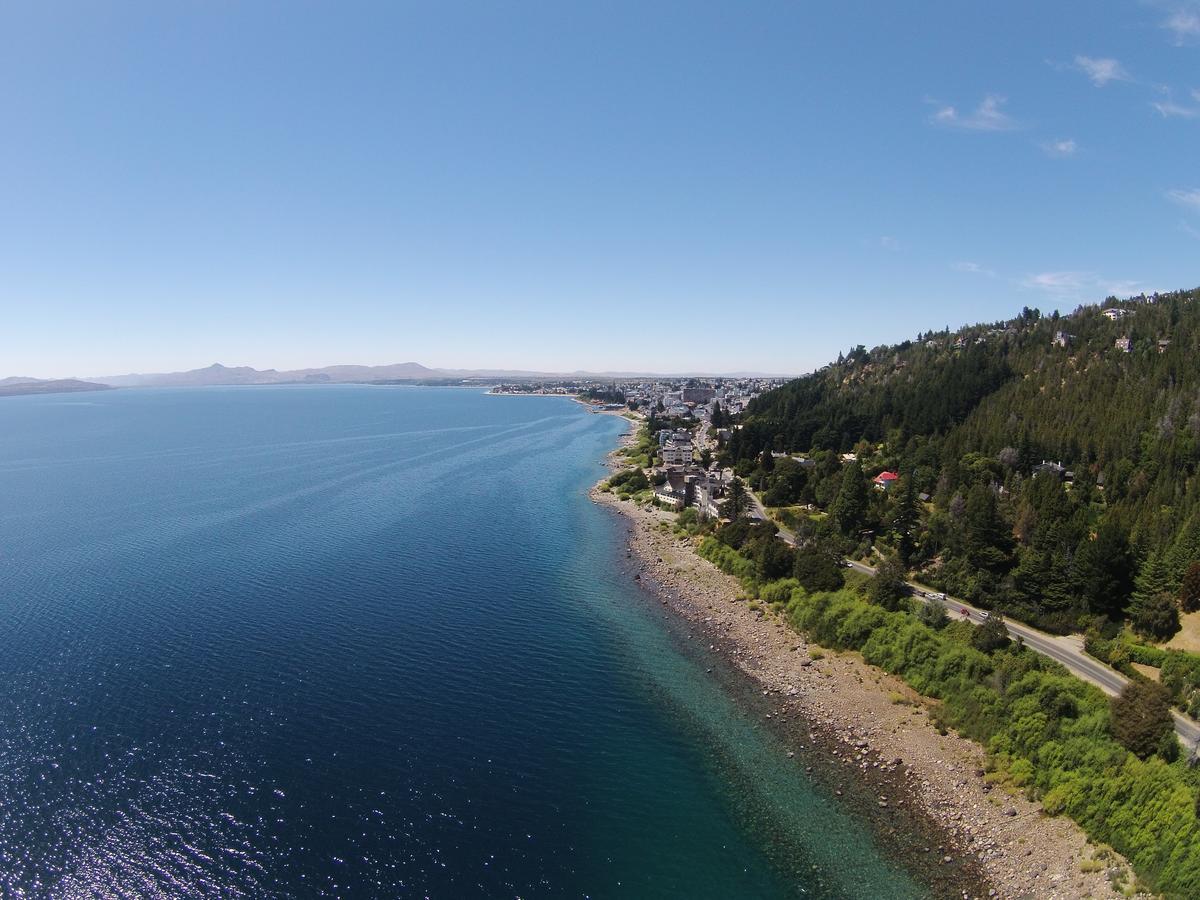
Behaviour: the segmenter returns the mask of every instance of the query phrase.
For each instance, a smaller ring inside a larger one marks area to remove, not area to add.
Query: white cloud
[[[900,249],[900,242],[895,238],[888,235],[884,235],[879,238],[879,245],[884,249],[894,251]]]
[[[952,264],[950,267],[959,272],[982,275],[988,277],[996,278],[996,272],[972,261],[960,261]]]
[[[1171,200],[1190,209],[1200,212],[1200,188],[1188,189],[1174,189],[1167,192],[1166,196]]]
[[[1166,100],[1151,102],[1152,107],[1164,118],[1176,117],[1183,118],[1193,118],[1200,117],[1200,106],[1187,106],[1176,102],[1168,97]],[[1192,91],[1193,96],[1200,102],[1200,92]]]
[[[1023,286],[1042,290],[1052,293],[1073,293],[1081,290],[1086,280],[1090,277],[1086,273],[1071,271],[1059,271],[1038,273],[1028,276],[1021,282]]]
[[[1129,74],[1117,60],[1110,58],[1095,58],[1082,55],[1077,55],[1074,60],[1076,68],[1083,72],[1097,87],[1102,87],[1112,81],[1125,81],[1130,80]]]
[[[1186,222],[1182,221],[1180,223],[1180,227],[1186,234],[1200,241],[1200,230],[1196,229]]]
[[[1141,289],[1141,283],[1133,280],[1110,280],[1098,279],[1096,283],[1103,291],[1106,296],[1124,297],[1133,295]]]
[[[964,114],[952,105],[943,105],[933,114],[931,121],[936,124],[949,127],[980,131],[1002,131],[1016,128],[1017,124],[1002,108],[1007,99],[998,95],[987,95],[972,112]]]
[[[1096,299],[1109,296],[1129,296],[1142,289],[1142,283],[1134,280],[1126,279],[1108,279],[1091,272],[1079,271],[1052,271],[1029,275],[1019,283],[1023,287],[1042,291],[1055,298],[1075,300]]]
[[[1172,32],[1176,43],[1181,44],[1200,37],[1200,8],[1194,5],[1176,6],[1161,26]]]
[[[1040,146],[1046,154],[1052,157],[1064,158],[1072,156],[1078,151],[1078,144],[1072,139],[1060,139],[1042,143]]]

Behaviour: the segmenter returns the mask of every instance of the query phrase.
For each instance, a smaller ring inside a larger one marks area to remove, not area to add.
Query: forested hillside
[[[1188,569],[1200,561],[1200,289],[1082,307],[1066,317],[1027,309],[1010,321],[921,335],[914,341],[868,350],[860,346],[827,367],[759,398],[749,406],[724,449],[725,457],[777,507],[811,504],[829,514],[800,520],[803,535],[896,553],[904,565],[954,593],[1058,630],[1110,625],[1127,617],[1143,634],[1164,639],[1177,627],[1178,611],[1199,605],[1200,567],[1189,580]],[[870,480],[885,470],[902,477],[877,488]]]

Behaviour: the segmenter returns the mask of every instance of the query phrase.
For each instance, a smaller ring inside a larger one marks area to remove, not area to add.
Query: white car
[[[946,594],[939,592],[926,592],[925,595],[926,599],[930,600],[945,601],[946,599]]]

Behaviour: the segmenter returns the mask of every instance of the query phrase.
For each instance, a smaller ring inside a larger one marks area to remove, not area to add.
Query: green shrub
[[[907,613],[883,611],[846,591],[812,595],[794,591],[789,610],[791,622],[824,646],[860,650],[867,660],[902,677],[913,689],[942,701],[933,716],[934,723],[982,742],[1002,765],[1011,783],[1041,797],[1047,813],[1071,815],[1094,840],[1109,843],[1125,855],[1146,883],[1167,897],[1200,896],[1200,829],[1196,828],[1196,793],[1181,762],[1171,766],[1156,754],[1143,762],[1113,739],[1108,701],[1099,690],[1069,675],[1059,666],[1023,647],[990,656],[969,646],[957,632],[972,626],[954,623],[937,632]],[[1153,749],[1170,756],[1169,744],[1156,732]]]

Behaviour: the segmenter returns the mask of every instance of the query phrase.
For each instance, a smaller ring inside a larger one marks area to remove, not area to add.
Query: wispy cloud
[[[1164,118],[1195,118],[1200,117],[1200,106],[1190,106],[1178,103],[1169,98],[1161,101],[1152,101],[1151,106]]]
[[[1089,277],[1086,273],[1074,271],[1053,271],[1029,275],[1021,282],[1022,286],[1041,290],[1051,293],[1074,293],[1081,290],[1085,282]]]
[[[888,235],[884,235],[879,238],[879,246],[886,250],[895,251],[900,249],[900,243],[895,237]]]
[[[960,261],[951,264],[951,268],[959,272],[982,275],[991,278],[996,277],[996,272],[972,261]]]
[[[1076,68],[1084,73],[1097,87],[1102,87],[1113,81],[1126,81],[1131,80],[1128,72],[1117,59],[1107,58],[1098,58],[1081,55],[1077,55],[1074,60]]]
[[[1054,298],[1072,300],[1094,299],[1103,296],[1128,296],[1142,289],[1142,283],[1134,280],[1105,278],[1092,272],[1082,271],[1050,271],[1028,275],[1019,282],[1022,287],[1041,291]]]
[[[931,118],[932,123],[942,126],[977,131],[1000,131],[1011,130],[1018,127],[1018,123],[1001,108],[1007,103],[1005,96],[993,95],[986,95],[978,106],[971,112],[965,113],[952,105],[940,105]]]
[[[1195,228],[1185,221],[1181,221],[1179,224],[1182,231],[1195,239],[1200,240],[1200,229]]]
[[[1166,195],[1170,200],[1195,211],[1200,212],[1200,188],[1192,189],[1175,189],[1167,191]]]
[[[1161,26],[1170,31],[1176,44],[1182,44],[1200,38],[1200,7],[1196,4],[1175,4]]]
[[[1044,142],[1040,145],[1043,151],[1049,156],[1057,158],[1063,158],[1070,157],[1076,154],[1078,150],[1078,146],[1075,140],[1071,139],[1060,139]]]

